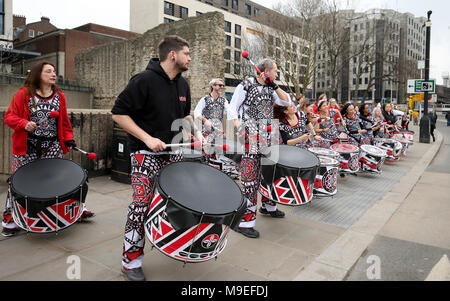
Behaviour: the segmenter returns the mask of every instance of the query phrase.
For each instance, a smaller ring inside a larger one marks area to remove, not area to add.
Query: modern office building
[[[356,12],[352,10],[345,10],[340,12],[341,16],[347,20],[344,24],[342,30],[347,37],[346,51],[341,59],[343,65],[342,72],[336,97],[343,102],[350,99],[354,101],[361,101],[364,96],[369,100],[379,100],[386,98],[402,101],[406,99],[406,87],[408,78],[419,78],[418,62],[425,59],[425,29],[424,24],[426,19],[422,17],[416,17],[409,13],[400,13],[396,11],[387,9],[374,9],[364,12]],[[315,79],[315,96],[329,92],[331,78],[327,67],[326,48],[321,51],[318,47],[317,58],[321,63]]]

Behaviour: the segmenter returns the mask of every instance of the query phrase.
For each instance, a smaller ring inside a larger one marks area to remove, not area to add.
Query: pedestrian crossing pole
[[[424,91],[424,112],[423,116],[420,121],[420,132],[419,143],[430,143],[430,118],[428,115],[428,101],[429,95],[428,91]],[[425,82],[429,81],[430,56],[430,51],[431,29],[431,22],[430,17],[432,12],[431,10],[426,13],[428,18],[425,24],[426,28],[426,46],[425,69]]]

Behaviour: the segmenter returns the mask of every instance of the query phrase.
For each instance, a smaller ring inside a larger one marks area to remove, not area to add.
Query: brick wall
[[[140,37],[83,50],[75,57],[75,67],[78,78],[90,82],[94,88],[94,108],[111,108],[117,96],[124,88],[131,77],[145,69],[150,59],[157,56],[157,46],[164,36],[175,34],[180,36],[189,42],[192,61],[189,70],[183,74],[190,84],[193,103],[191,108],[194,108],[199,99],[209,92],[208,82],[215,77],[224,77],[225,63],[222,52],[225,47],[224,20],[223,14],[219,12],[212,12],[172,23],[160,25],[146,32]]]

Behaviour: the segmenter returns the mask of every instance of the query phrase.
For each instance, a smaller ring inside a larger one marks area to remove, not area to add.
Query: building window
[[[231,22],[225,21],[225,32],[231,33]]]
[[[241,68],[240,64],[236,63],[234,65],[234,74],[236,75],[240,75]]]
[[[240,62],[241,54],[241,52],[239,51],[235,51],[235,54],[234,59],[236,62]]]
[[[164,1],[164,14],[172,16],[175,16],[174,4],[166,1]]]
[[[226,65],[225,73],[231,73],[231,63],[227,62]]]
[[[231,48],[231,36],[227,35],[226,36],[226,46],[230,46]]]
[[[241,35],[241,26],[236,24],[235,27],[235,34],[237,35]]]
[[[174,22],[174,20],[168,18],[164,18],[164,23],[166,24]]]
[[[231,58],[231,50],[227,48],[226,50],[225,48],[224,55],[224,59],[230,60]]]
[[[227,0],[221,0],[221,4],[224,6],[228,6],[229,5],[229,1]]]
[[[232,0],[232,8],[238,10],[239,2],[238,0]]]
[[[196,16],[198,16],[202,15],[202,13],[197,11],[196,14]]]
[[[247,15],[251,15],[251,10],[252,12],[251,7],[251,6],[247,4],[245,4],[245,10]]]
[[[38,36],[43,35],[43,32],[39,31],[37,33]]]
[[[241,39],[239,38],[235,38],[235,48],[241,49]]]
[[[29,31],[29,36],[30,38],[34,38],[35,34],[35,31],[31,29]]]
[[[254,10],[254,15],[255,15],[259,14],[260,10],[260,9],[255,7]]]
[[[188,8],[180,6],[179,14],[179,18],[187,18],[188,16]]]

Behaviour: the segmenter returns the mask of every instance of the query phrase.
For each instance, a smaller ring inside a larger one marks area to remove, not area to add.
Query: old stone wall
[[[116,98],[125,87],[132,76],[144,70],[150,59],[157,56],[157,46],[165,35],[178,35],[190,42],[190,51],[192,60],[189,71],[182,74],[187,79],[191,87],[192,105],[192,111],[199,99],[209,92],[208,82],[215,77],[224,77],[225,67],[225,62],[223,58],[223,51],[225,47],[224,22],[223,14],[219,12],[212,12],[168,24],[162,24],[146,32],[142,36],[125,41],[116,42],[111,44],[92,48],[82,51],[75,57],[75,67],[78,78],[89,82],[94,89],[94,108],[101,109],[110,109],[113,105]]]

